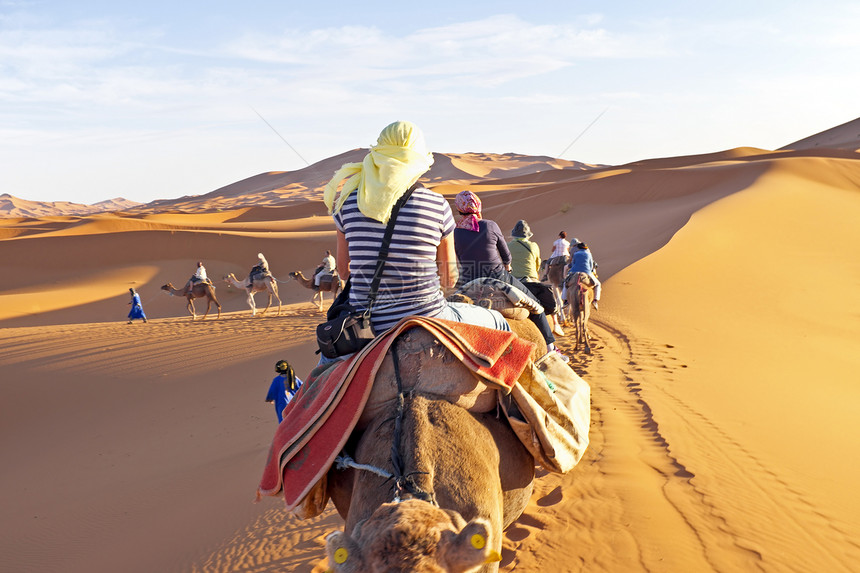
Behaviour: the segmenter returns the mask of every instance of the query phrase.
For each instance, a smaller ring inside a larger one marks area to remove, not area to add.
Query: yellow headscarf
[[[433,155],[427,152],[422,131],[411,122],[397,121],[382,129],[376,144],[360,163],[348,163],[341,167],[326,186],[324,193],[324,201],[330,213],[337,213],[353,190],[358,192],[357,202],[359,210],[366,216],[387,225],[394,202],[429,169],[433,162]],[[338,183],[346,179],[338,197]]]

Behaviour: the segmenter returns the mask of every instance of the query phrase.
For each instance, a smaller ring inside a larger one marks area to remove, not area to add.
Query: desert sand
[[[592,355],[573,354],[569,340],[559,342],[592,388],[591,444],[581,464],[565,476],[540,471],[528,511],[505,533],[502,571],[856,571],[860,560],[860,425],[860,256],[860,138],[856,121],[780,151],[741,148],[705,155],[650,160],[622,166],[591,166],[544,157],[480,154],[438,154],[427,185],[449,197],[467,187],[481,194],[486,214],[508,232],[519,218],[527,219],[545,256],[560,229],[589,243],[599,265],[605,293],[591,324],[596,346]],[[334,228],[321,202],[321,185],[340,163],[363,155],[354,150],[300,172],[263,174],[204,195],[85,216],[57,214],[0,219],[0,441],[3,469],[0,473],[0,571],[256,572],[324,570],[323,538],[343,523],[331,506],[318,518],[302,521],[286,513],[277,498],[252,502],[276,422],[273,406],[263,401],[277,359],[286,358],[303,378],[315,363],[313,329],[323,316],[309,301],[311,292],[288,278],[290,270],[310,272],[334,242]],[[252,318],[243,295],[219,280],[229,272],[245,277],[260,251],[266,255],[286,303],[282,311]],[[190,321],[183,302],[159,290],[167,281],[182,285],[199,259],[205,262],[224,310],[220,320]],[[128,287],[138,289],[150,321],[126,325]]]

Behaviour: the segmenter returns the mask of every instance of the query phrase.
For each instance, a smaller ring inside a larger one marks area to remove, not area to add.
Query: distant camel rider
[[[269,270],[267,261],[262,253],[258,253],[258,263],[253,266],[249,274],[249,283],[248,288],[252,288],[254,280],[261,279],[269,274]]]
[[[334,274],[336,267],[336,262],[330,251],[331,250],[326,250],[324,259],[322,261],[322,265],[318,267],[314,277],[314,286],[319,287],[321,278],[326,275]]]
[[[571,261],[569,275],[579,272],[585,273],[594,283],[594,299],[591,303],[595,309],[598,309],[598,304],[601,294],[601,284],[596,275],[597,264],[595,262],[587,244],[583,242],[577,242],[571,247],[572,259]]]
[[[202,261],[197,261],[197,268],[194,274],[190,278],[185,287],[184,292],[189,292],[196,284],[209,282],[209,281],[205,267],[203,265]]]
[[[566,239],[567,235],[565,231],[560,231],[558,237],[555,241],[554,240],[552,251],[543,268],[544,272],[541,280],[547,280],[548,276],[548,266],[554,266],[558,264],[567,265],[569,261],[569,251],[571,243]]]
[[[553,249],[550,255],[550,259],[557,257],[564,257],[566,263],[568,262],[569,252],[571,243],[566,239],[567,235],[565,231],[561,231],[553,244]]]

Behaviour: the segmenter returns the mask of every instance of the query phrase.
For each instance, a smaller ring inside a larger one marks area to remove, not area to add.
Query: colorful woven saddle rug
[[[274,437],[257,495],[283,496],[287,509],[304,518],[314,517],[323,511],[327,503],[325,476],[354,429],[362,429],[379,413],[390,412],[398,393],[390,351],[395,340],[404,392],[412,390],[447,400],[474,412],[485,412],[499,407],[509,421],[511,428],[539,465],[550,472],[567,473],[580,461],[587,447],[590,421],[590,387],[553,351],[534,363],[530,360],[533,344],[519,339],[513,333],[422,317],[408,317],[350,359],[316,368],[284,412],[284,419]]]
[[[512,391],[524,370],[529,366],[533,343],[519,339],[514,333],[426,317],[407,317],[351,358],[315,368],[283,413],[283,421],[276,430],[257,495],[279,495],[282,491],[288,509],[294,509],[325,474],[355,428],[361,423],[367,423],[375,410],[385,407],[387,401],[397,396],[391,386],[393,367],[388,352],[395,340],[410,329],[421,328],[427,335],[411,335],[405,342],[407,351],[401,351],[407,371],[422,370],[421,360],[430,361],[444,353],[452,370],[464,370],[444,381],[423,376],[403,376],[407,389],[425,390],[432,386],[433,393],[453,400],[464,407],[486,411],[496,406],[498,394],[507,395]],[[427,358],[407,358],[409,346],[425,348]],[[366,408],[372,393],[374,398],[367,413]],[[374,390],[376,378],[384,383]]]

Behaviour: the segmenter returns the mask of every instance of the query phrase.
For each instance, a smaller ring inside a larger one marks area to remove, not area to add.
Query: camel
[[[569,324],[569,318],[565,311],[565,302],[562,298],[561,293],[561,288],[565,278],[564,271],[566,264],[564,257],[553,257],[546,262],[546,278],[550,283],[554,298],[555,297],[558,310],[557,315],[558,321],[565,326]]]
[[[594,285],[586,273],[582,272],[570,274],[565,280],[565,285],[567,289],[567,299],[566,304],[570,305],[571,315],[576,330],[574,351],[582,345],[587,353],[591,354],[590,339],[588,328],[588,321],[590,316],[591,304],[594,299]]]
[[[246,286],[247,279],[238,280],[232,272],[223,278],[227,284],[247,292],[247,301],[252,311],[252,316],[255,316],[257,309],[254,298],[254,294],[258,292],[266,292],[268,295],[267,305],[265,309],[260,312],[261,316],[270,308],[273,296],[278,300],[278,307],[277,316],[280,316],[282,302],[279,296],[276,279],[270,275],[261,276],[257,276],[250,286]]]
[[[438,369],[462,368],[467,376],[473,376],[451,356],[440,355],[440,350],[425,350],[434,362],[432,368],[415,357],[419,354],[410,338],[415,329],[401,336],[391,352],[391,366],[381,368],[374,384],[395,385],[402,391],[384,407],[373,410],[371,418],[354,432],[345,450],[362,468],[331,469],[327,476],[327,492],[345,523],[344,531],[328,535],[326,548],[332,573],[350,573],[364,571],[489,573],[498,571],[504,529],[522,514],[531,496],[535,472],[534,460],[504,418],[497,415],[493,402],[483,413],[472,412],[441,397],[423,392],[419,377],[436,377]],[[537,343],[534,356],[542,355],[546,347],[535,325],[527,320],[511,320],[512,330]],[[393,355],[398,356],[399,378],[393,365]],[[395,479],[366,469],[375,468]]]
[[[445,400],[418,394],[403,397],[401,421],[397,422],[395,409],[380,412],[358,439],[355,448],[355,460],[395,474],[392,455],[400,461],[405,482],[403,497],[413,502],[409,505],[398,504],[400,527],[373,527],[392,511],[391,502],[396,501],[392,483],[385,478],[365,470],[332,470],[329,474],[329,493],[345,523],[345,533],[329,536],[328,547],[336,572],[359,571],[472,571],[493,572],[498,570],[498,555],[501,551],[502,531],[522,514],[531,495],[534,476],[534,460],[504,420],[496,417],[495,411],[474,414]],[[446,563],[444,541],[462,532],[468,524],[484,524],[482,550],[470,568],[455,568]],[[350,555],[357,568],[337,568],[336,544],[351,545]],[[398,436],[401,446],[393,450]]]
[[[310,279],[306,278],[301,271],[289,272],[289,276],[299,281],[305,288],[312,289],[314,292],[311,299],[311,303],[316,305],[318,300],[319,311],[323,311],[324,292],[332,292],[333,299],[337,297],[338,293],[343,289],[343,283],[335,271],[330,283],[323,278],[320,282],[320,287],[315,287],[313,277]]]
[[[215,287],[210,282],[203,283],[199,282],[194,284],[190,291],[176,288],[169,282],[160,288],[173,296],[184,296],[187,300],[187,308],[192,317],[192,321],[196,319],[196,314],[193,300],[197,298],[207,298],[207,307],[206,312],[201,319],[205,320],[213,302],[217,306],[219,319],[221,315],[221,305],[218,301],[215,295]]]

